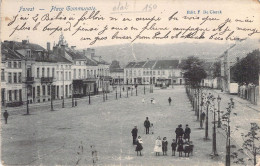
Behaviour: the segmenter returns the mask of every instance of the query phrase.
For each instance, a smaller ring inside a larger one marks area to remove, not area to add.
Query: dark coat
[[[176,151],[177,143],[175,142],[174,141],[171,145],[173,151]]]
[[[186,129],[185,127],[184,138],[185,139],[189,139],[190,137],[191,130],[188,126]]]
[[[162,141],[162,151],[167,151],[168,142],[166,141]]]
[[[143,148],[141,144],[139,142],[138,140],[136,146],[137,144],[135,152],[136,151],[141,151]]]
[[[5,117],[3,118],[8,118],[9,115],[8,112],[4,112],[3,116]]]
[[[205,115],[204,111],[201,115],[201,119],[204,120],[206,115]]]
[[[151,127],[150,126],[150,124],[149,120],[145,120],[144,122],[144,126],[147,128]]]
[[[183,129],[181,127],[177,127],[179,128],[176,128],[175,132],[177,136],[182,136],[184,133]]]
[[[184,142],[182,141],[184,140],[180,139],[178,141],[178,146],[177,151],[180,152],[184,150],[183,147]]]
[[[133,131],[131,132],[132,134],[132,136],[137,136],[138,131],[139,130],[135,128],[131,130]]]
[[[171,103],[172,99],[170,98],[169,97],[168,102]]]

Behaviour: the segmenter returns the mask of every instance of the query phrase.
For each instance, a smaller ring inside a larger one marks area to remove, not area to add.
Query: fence
[[[246,86],[244,85],[239,87],[239,91],[238,96],[249,101],[253,104],[258,105],[259,103],[259,86],[252,85],[248,85]]]

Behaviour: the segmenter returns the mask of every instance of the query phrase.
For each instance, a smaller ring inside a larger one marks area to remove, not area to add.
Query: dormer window
[[[31,58],[31,50],[27,50],[26,55],[28,58]]]

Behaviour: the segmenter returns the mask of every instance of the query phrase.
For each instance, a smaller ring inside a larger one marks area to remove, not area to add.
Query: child
[[[176,150],[177,144],[175,139],[173,139],[173,141],[171,145],[172,149],[172,156],[175,156],[175,152]]]
[[[154,130],[153,123],[151,123],[150,130],[151,134],[154,134]]]
[[[179,153],[179,157],[182,157],[183,147],[184,142],[183,141],[182,137],[180,136],[178,140],[178,146],[177,150]]]
[[[138,136],[136,150],[135,151],[137,152],[137,156],[138,156],[138,152],[140,152],[140,156],[142,156],[141,151],[143,148],[142,143],[143,145],[143,142],[141,138],[141,136]]]
[[[167,150],[168,142],[166,137],[164,137],[162,143],[162,147],[163,155],[167,155]]]

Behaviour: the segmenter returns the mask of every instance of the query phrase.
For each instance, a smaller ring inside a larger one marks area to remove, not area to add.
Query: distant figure
[[[175,156],[175,152],[176,150],[177,144],[175,139],[173,139],[173,141],[171,145],[172,149],[172,156]]]
[[[124,91],[125,89],[123,86],[122,90]]]
[[[143,97],[142,102],[143,103],[145,103],[145,99]]]
[[[137,156],[138,156],[138,152],[140,152],[140,156],[142,156],[141,152],[143,148],[142,143],[143,145],[143,142],[140,135],[139,137],[138,135],[138,138],[136,143],[137,147],[136,145],[136,150],[135,151],[137,152]]]
[[[182,153],[184,149],[183,150],[183,145],[184,143],[181,136],[180,136],[178,140],[178,144],[177,142],[178,146],[177,150],[179,153],[179,157],[182,157]]]
[[[184,140],[188,139],[188,143],[190,140],[190,136],[191,130],[188,125],[187,123],[184,133]]]
[[[178,129],[177,127],[175,131],[176,135],[176,140],[177,142],[178,138],[183,136],[184,132],[182,128],[182,127],[181,123],[179,126],[178,124]]]
[[[151,123],[150,130],[151,134],[154,134],[154,128],[153,123]]]
[[[205,116],[205,112],[202,112],[201,115],[201,119],[200,124],[201,128],[203,128],[203,124],[205,119],[206,114]]]
[[[155,104],[156,103],[155,99],[153,99],[152,104]]]
[[[144,126],[146,130],[146,134],[149,134],[150,122],[147,116],[146,119],[144,122]]]
[[[153,98],[150,99],[152,105],[153,102]]]
[[[3,115],[5,119],[5,124],[7,124],[7,120],[9,115],[6,109]]]
[[[158,156],[160,155],[160,152],[162,152],[162,142],[160,136],[158,136],[155,142],[154,153],[155,151],[157,157]]]
[[[164,137],[162,143],[162,147],[163,155],[167,155],[167,150],[168,142],[166,137]]]
[[[168,99],[169,105],[171,105],[172,100],[170,96]]]
[[[133,145],[137,144],[136,143],[136,140],[138,132],[137,126],[136,126],[132,129],[132,133],[131,131],[133,139]]]

